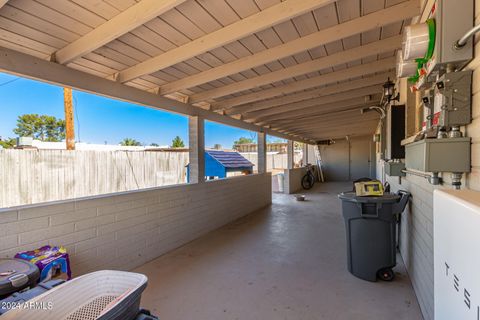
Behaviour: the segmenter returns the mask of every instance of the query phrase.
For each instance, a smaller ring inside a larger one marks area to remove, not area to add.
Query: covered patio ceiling
[[[404,26],[420,12],[420,2],[416,0],[240,0],[0,0],[0,70],[188,115],[201,115],[210,120],[301,141],[310,141],[373,133],[378,120],[377,113],[360,114],[359,109],[379,102],[382,83],[394,74],[396,50],[401,47],[401,33]]]

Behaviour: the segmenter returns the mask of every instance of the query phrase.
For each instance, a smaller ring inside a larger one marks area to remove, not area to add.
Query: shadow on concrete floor
[[[422,319],[419,307],[401,259],[395,269],[397,276],[396,281],[371,283],[356,278],[347,271],[345,248],[345,232],[337,192],[351,189],[351,183],[324,183],[305,193],[309,201],[302,202],[296,201],[293,195],[274,194],[272,206],[244,217],[134,270],[146,274],[149,278],[149,285],[142,298],[142,307],[149,309],[162,319],[174,320],[213,319],[292,319],[365,320],[406,319],[411,320]]]

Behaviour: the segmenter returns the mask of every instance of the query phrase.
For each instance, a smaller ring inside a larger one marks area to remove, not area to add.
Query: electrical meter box
[[[467,71],[444,73],[435,84],[435,108],[440,108],[440,114],[438,118],[438,125],[443,127],[460,126],[469,124],[472,120],[471,113],[471,98],[472,92],[471,87],[472,71]]]
[[[433,89],[425,90],[422,96],[422,101],[424,108],[423,130],[427,129],[431,126],[445,127],[460,126],[469,124],[472,120],[471,96],[472,94],[472,70],[453,72],[443,74],[436,82]]]
[[[466,137],[460,138],[426,139],[405,145],[406,154],[405,163],[406,168],[426,172],[452,172],[459,173],[471,171],[471,139]]]

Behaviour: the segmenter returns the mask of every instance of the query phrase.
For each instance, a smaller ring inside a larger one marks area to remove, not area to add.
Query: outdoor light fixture
[[[383,93],[384,97],[388,103],[392,101],[398,101],[400,100],[400,96],[398,92],[394,99],[393,97],[395,94],[395,84],[388,78],[386,82],[383,85]]]

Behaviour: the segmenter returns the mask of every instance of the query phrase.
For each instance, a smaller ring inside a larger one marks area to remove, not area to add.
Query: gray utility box
[[[399,162],[385,162],[384,166],[385,170],[385,173],[390,176],[404,176],[407,175],[403,172],[401,171],[405,169],[405,163]]]
[[[426,172],[454,172],[458,173],[471,171],[471,139],[465,137],[461,138],[427,139],[405,145],[406,156],[405,161],[406,168]]]
[[[465,46],[460,49],[455,49],[454,44],[469,30],[473,27],[474,19],[474,0],[437,0],[434,12],[434,16],[436,23],[436,35],[434,57],[436,64],[436,69],[446,69],[447,65],[454,67],[460,67],[464,65],[473,58],[473,42],[470,38]]]

